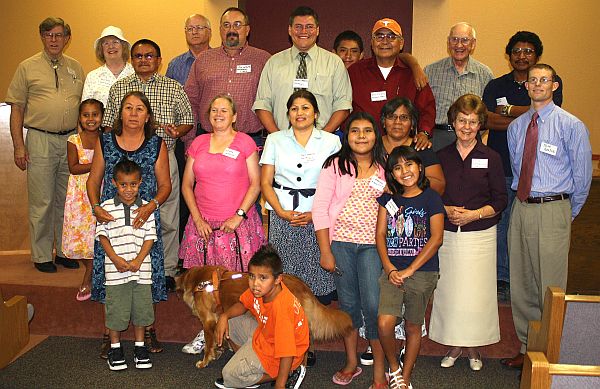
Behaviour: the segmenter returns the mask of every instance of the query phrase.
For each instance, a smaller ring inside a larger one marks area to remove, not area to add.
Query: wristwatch
[[[244,219],[248,219],[248,217],[246,213],[243,209],[239,208],[236,212],[237,215],[243,217]]]

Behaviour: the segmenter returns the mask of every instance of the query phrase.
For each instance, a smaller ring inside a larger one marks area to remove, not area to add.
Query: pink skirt
[[[236,238],[234,233],[226,233],[222,231],[213,231],[207,243],[197,232],[194,222],[190,216],[186,225],[178,256],[183,260],[183,268],[207,265],[219,265],[235,271],[240,271],[240,257],[238,256]],[[248,212],[248,219],[243,220],[236,230],[239,240],[241,259],[243,266],[243,271],[247,271],[248,263],[255,252],[266,243],[265,235],[261,220],[254,205]],[[206,220],[212,228],[219,228],[225,220]]]

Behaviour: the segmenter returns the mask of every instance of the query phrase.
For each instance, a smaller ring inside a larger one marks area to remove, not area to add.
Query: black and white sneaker
[[[138,369],[147,369],[152,368],[152,363],[149,357],[149,352],[145,346],[135,346],[134,351],[134,357],[135,367]]]
[[[306,367],[303,365],[301,365],[297,368],[290,374],[288,379],[286,383],[286,389],[299,389],[304,379],[306,372]]]
[[[116,371],[127,369],[127,365],[125,360],[123,351],[122,346],[118,348],[111,348],[108,353],[108,357],[107,361],[109,366],[109,370]]]
[[[364,366],[369,366],[373,365],[373,356],[371,346],[368,346],[364,353],[361,354],[360,359],[360,363]]]
[[[404,365],[405,351],[406,353],[406,346],[405,346],[400,350],[399,359],[399,364],[402,369]]]
[[[219,377],[215,382],[215,386],[221,389],[234,389],[226,386],[225,386],[223,377]],[[244,388],[246,389],[250,389],[259,388],[260,385],[258,384],[254,385],[251,385]]]

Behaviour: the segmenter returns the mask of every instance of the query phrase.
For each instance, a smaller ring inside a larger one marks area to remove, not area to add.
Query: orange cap
[[[384,18],[379,20],[374,24],[372,31],[372,33],[374,33],[378,30],[382,28],[386,28],[390,30],[397,35],[401,36],[402,35],[402,31],[400,25],[395,20],[388,18]]]

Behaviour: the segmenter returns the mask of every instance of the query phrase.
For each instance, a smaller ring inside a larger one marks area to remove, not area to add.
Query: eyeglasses
[[[404,38],[402,36],[394,34],[395,33],[375,33],[377,34],[373,34],[373,40],[374,38],[377,42],[381,42],[385,40],[386,37],[389,41],[394,41],[398,39],[402,40]]]
[[[65,34],[63,33],[58,33],[45,32],[41,35],[46,39],[49,40],[51,40],[54,38],[58,40],[59,39],[61,39],[65,37]]]
[[[194,25],[190,25],[185,27],[184,26],[184,30],[189,33],[196,32],[201,32],[205,30],[210,30],[210,28],[206,26]]]
[[[225,30],[233,29],[236,30],[240,30],[243,26],[247,26],[249,24],[245,24],[239,21],[237,21],[232,23],[228,22],[225,22],[221,24],[221,28],[222,28]]]
[[[464,45],[468,45],[475,39],[468,37],[457,37],[451,36],[447,38],[452,45],[457,45],[460,43],[462,43]]]
[[[519,56],[522,52],[526,57],[530,57],[534,55],[535,54],[535,50],[530,48],[515,48],[511,50],[512,55]]]
[[[113,39],[115,40],[105,40],[102,42],[102,46],[104,47],[108,47],[112,45],[118,46],[116,45],[121,45],[122,42],[118,39]]]
[[[456,118],[456,122],[462,126],[466,126],[467,124],[471,127],[475,127],[479,125],[480,123],[480,121],[476,120],[469,120],[462,118],[458,118],[457,120]]]
[[[296,33],[300,33],[305,30],[309,33],[313,33],[316,30],[317,26],[312,24],[303,25],[301,24],[295,24],[292,28]]]
[[[546,77],[542,77],[538,79],[537,77],[531,77],[526,81],[531,84],[537,84],[538,82],[543,85],[553,82],[553,78],[551,76],[550,78]]]
[[[385,119],[394,122],[398,120],[400,120],[400,122],[406,122],[411,121],[411,117],[409,115],[405,114],[398,115],[391,113],[393,114],[389,114],[385,115]]]
[[[144,58],[147,60],[151,60],[155,58],[159,58],[159,56],[155,54],[151,53],[141,54],[137,53],[139,54],[134,54],[132,57],[138,60],[140,60]]]

